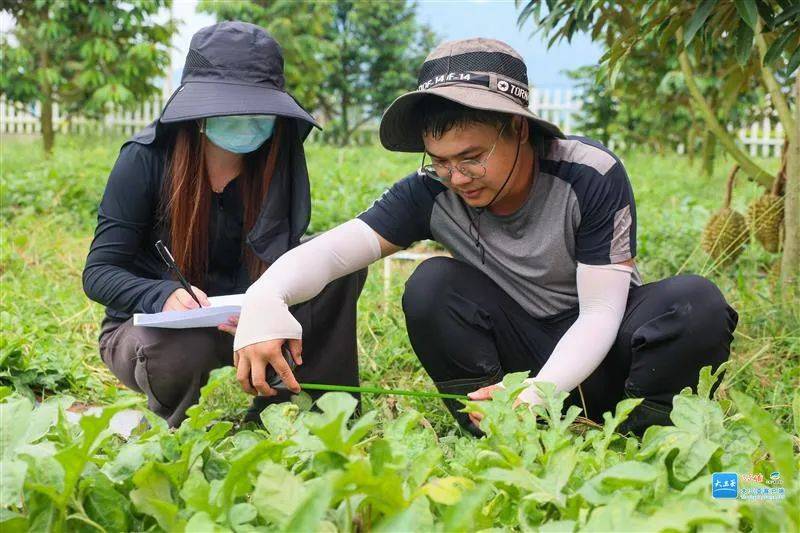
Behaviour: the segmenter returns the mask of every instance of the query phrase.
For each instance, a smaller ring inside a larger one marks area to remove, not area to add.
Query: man
[[[636,267],[636,214],[632,190],[621,160],[594,140],[564,135],[556,126],[535,116],[528,108],[527,69],[519,54],[501,41],[471,38],[442,44],[427,57],[419,74],[419,89],[401,96],[385,111],[380,128],[381,141],[388,150],[423,152],[421,169],[394,184],[373,206],[354,219],[285,254],[248,290],[234,344],[237,378],[250,393],[276,394],[265,382],[265,366],[271,365],[291,390],[300,390],[280,350],[286,340],[295,363],[301,363],[301,329],[286,307],[314,296],[329,282],[425,238],[444,244],[454,258],[435,258],[422,262],[406,283],[403,305],[409,337],[418,358],[441,392],[468,394],[475,400],[488,400],[504,373],[529,370],[533,381],[549,381],[570,394],[569,403],[583,407],[585,416],[598,421],[624,397],[645,398],[620,429],[640,435],[649,424],[669,424],[672,397],[686,386],[696,387],[700,367],[710,364],[714,368],[726,360],[738,316],[711,281],[687,274],[644,285]],[[462,427],[480,436],[479,418],[461,413],[458,401],[444,402]],[[541,401],[532,385],[519,396],[531,405]]]

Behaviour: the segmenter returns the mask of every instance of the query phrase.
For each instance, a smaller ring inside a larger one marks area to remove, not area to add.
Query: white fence
[[[165,100],[159,96],[143,103],[133,110],[114,110],[99,119],[92,119],[88,117],[62,114],[57,103],[53,107],[53,124],[56,131],[64,133],[84,133],[108,131],[117,131],[127,134],[131,134],[141,129],[154,120],[160,113]],[[41,131],[40,118],[40,104],[26,107],[16,102],[7,101],[4,95],[0,97],[0,133],[21,134],[36,134]]]
[[[116,110],[97,120],[79,116],[65,116],[59,113],[58,105],[54,105],[53,123],[56,130],[60,132],[80,133],[114,131],[130,135],[142,128],[158,116],[165,102],[162,96],[143,103],[134,110]],[[534,113],[549,121],[556,123],[566,132],[572,132],[575,119],[581,108],[580,95],[572,90],[531,88],[531,106]],[[737,137],[752,156],[780,157],[783,145],[783,131],[780,124],[773,128],[768,118],[760,122],[738,130]],[[35,134],[40,132],[40,104],[26,107],[14,102],[8,102],[4,96],[0,96],[0,134]],[[375,140],[374,132],[367,128],[358,138]]]

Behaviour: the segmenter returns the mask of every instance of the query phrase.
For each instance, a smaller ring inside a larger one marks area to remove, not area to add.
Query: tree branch
[[[696,84],[693,71],[687,54],[685,50],[678,55],[679,61],[689,93],[705,120],[706,124],[726,150],[740,165],[743,171],[767,189],[771,187],[774,177],[755,162],[736,144],[732,135],[721,125],[712,109]],[[681,39],[682,39],[682,32],[678,31]]]
[[[347,131],[347,135],[349,136],[356,132],[360,127],[372,119],[374,117],[368,116],[366,116],[359,121],[351,128]]]
[[[766,54],[767,50],[766,42],[761,31],[762,25],[760,16],[758,20],[755,35],[756,43],[759,51],[758,64],[762,75],[763,81],[772,99],[775,109],[784,128],[784,133],[791,143],[798,143],[797,125],[793,118],[786,99],[781,91],[780,87],[771,69],[763,63],[763,58]]]

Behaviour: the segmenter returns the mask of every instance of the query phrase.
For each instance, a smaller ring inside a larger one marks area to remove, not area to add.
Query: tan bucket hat
[[[414,108],[420,100],[431,95],[439,96],[471,108],[513,114],[523,116],[555,137],[564,138],[562,131],[555,125],[536,116],[529,108],[529,86],[526,66],[521,56],[511,47],[502,41],[483,38],[473,38],[442,43],[428,55],[419,72],[417,90],[400,95],[384,112],[380,126],[380,141],[387,150],[405,152],[420,152],[424,150],[419,117],[415,116]]]

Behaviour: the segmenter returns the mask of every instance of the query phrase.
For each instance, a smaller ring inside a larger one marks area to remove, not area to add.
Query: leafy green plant
[[[537,385],[545,403],[530,410],[511,407],[527,373],[508,374],[504,379],[505,388],[490,402],[467,402],[465,409],[483,412],[486,438],[438,437],[413,409],[380,424],[374,410],[354,420],[355,400],[344,392],[327,393],[318,400],[316,412],[291,403],[270,405],[261,415],[266,429],[231,431],[232,423],[218,420],[219,412],[195,405],[181,428],[169,431],[164,422],[149,414],[150,428],[141,427],[126,441],[113,434],[108,424],[114,414],[132,405],[131,400],[120,401],[73,424],[63,414],[72,399],[60,396],[35,407],[29,399],[4,390],[0,410],[3,475],[0,522],[4,531],[41,530],[76,530],[255,531],[456,530],[490,528],[626,529],[666,531],[722,527],[748,530],[763,520],[780,530],[797,529],[800,486],[792,440],[746,394],[735,394],[736,415],[726,417],[722,405],[707,396],[719,374],[704,368],[696,395],[688,387],[675,397],[674,426],[648,428],[642,442],[614,431],[640,399],[621,401],[602,426],[577,435],[569,429],[578,412],[574,405],[561,415],[567,393],[557,393],[551,384]],[[769,505],[768,518],[763,503],[738,500],[727,506],[709,497],[712,471],[771,472],[777,469],[785,479],[786,499]],[[209,394],[223,374],[216,373],[203,393]]]

